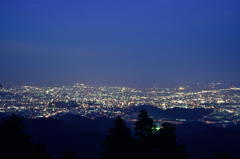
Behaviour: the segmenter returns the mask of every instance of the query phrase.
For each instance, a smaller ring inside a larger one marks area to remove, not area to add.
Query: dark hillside
[[[42,137],[33,139],[36,141],[39,141],[46,146],[46,147],[48,151],[51,155],[50,159],[56,158],[58,157],[58,153],[63,154],[61,153],[65,151],[65,149],[68,149],[72,151],[75,151],[79,157],[79,159],[99,159],[102,151],[101,144],[105,141],[106,137],[105,135],[100,134],[96,133],[83,133],[72,135],[61,136],[51,137]]]
[[[25,130],[24,131],[28,132],[31,134],[35,134],[36,137],[43,137],[41,136],[47,137],[58,136],[71,135],[81,133],[86,133],[93,132],[93,130],[86,127],[77,127],[73,125],[71,125],[66,122],[58,120],[51,118],[32,119],[25,119],[25,117],[22,121],[25,126]]]
[[[60,154],[60,158],[62,153],[65,149],[70,149],[71,151],[75,151],[81,159],[98,159],[102,151],[101,146],[104,140],[105,141],[108,128],[112,126],[112,122],[115,120],[102,117],[93,120],[79,116],[75,116],[71,121],[67,122],[62,121],[54,119],[26,119],[22,118],[25,126],[24,132],[29,132],[32,136],[32,142],[39,142],[45,145],[52,158],[58,158],[58,154]],[[207,124],[199,122],[194,122],[190,123],[185,123],[181,125],[176,125],[176,131],[178,144],[185,144],[185,151],[192,155],[196,156],[200,159],[209,159],[215,158],[213,153],[223,150],[229,151],[230,157],[234,159],[240,158],[240,154],[239,150],[240,146],[240,138],[239,131],[228,129],[217,128]],[[4,117],[5,118],[0,118],[0,123],[1,123],[8,118]],[[240,127],[237,125],[233,127]]]
[[[105,142],[107,131],[103,132],[105,128],[101,129],[101,126],[98,126],[100,129],[96,129],[96,125],[100,124],[93,120],[79,116],[75,116],[70,122],[66,122],[50,118],[32,119],[28,119],[22,118],[23,125],[25,125],[24,132],[28,132],[32,136],[31,140],[35,143],[39,142],[43,144],[51,155],[50,159],[51,158],[58,158],[58,154],[60,154],[67,149],[74,151],[78,154],[79,158],[84,159],[86,158],[91,159],[98,159],[102,151],[101,146],[104,140]],[[0,118],[0,123],[1,123],[8,118]],[[107,123],[111,123],[107,119],[103,119]],[[92,129],[93,126],[95,129]],[[108,119],[111,120],[113,119]]]
[[[227,150],[229,152],[231,159],[239,159],[240,157],[239,147],[240,148],[239,142],[240,144],[240,139],[239,132],[233,130],[218,128],[212,128],[214,129],[209,129],[206,131],[198,132],[186,135],[179,135],[177,138],[179,144],[185,144],[185,151],[191,154],[191,155],[198,156],[199,159],[210,159],[215,158],[214,153],[215,152],[219,152],[223,150]]]
[[[92,131],[97,129],[101,127],[97,125],[94,121],[94,120],[78,115],[75,115],[71,120],[67,122],[70,125],[80,128],[88,130],[92,130]]]
[[[232,130],[240,131],[240,124],[236,125],[232,126],[226,128]]]
[[[0,118],[5,117],[9,117],[9,115],[5,113],[1,113],[0,111]]]
[[[202,122],[188,122],[190,123],[185,123],[177,125],[176,128],[176,132],[177,136],[188,135],[195,134],[211,130],[215,129],[215,127],[209,124],[206,124]]]
[[[59,117],[58,119],[66,122],[70,121],[75,115],[70,113],[68,113],[64,114],[64,115]]]
[[[203,117],[203,116],[208,114],[212,112],[212,109],[206,109],[200,108],[192,109],[176,108],[164,110],[160,109],[156,107],[154,107],[150,105],[145,105],[143,106],[133,107],[133,111],[137,113],[139,113],[140,110],[144,109],[152,116],[156,118],[165,118],[182,119],[197,120]]]

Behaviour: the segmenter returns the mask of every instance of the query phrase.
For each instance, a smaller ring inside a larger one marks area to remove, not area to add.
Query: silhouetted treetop
[[[118,116],[114,122],[113,125],[113,127],[109,128],[108,132],[111,134],[106,137],[106,140],[102,145],[105,149],[101,156],[102,159],[113,159],[132,158],[131,152],[132,154],[132,148],[131,148],[133,139],[131,137],[131,130],[128,128],[126,126],[123,120]]]
[[[166,123],[161,124],[162,126],[159,130],[159,131],[156,141],[156,147],[157,153],[160,158],[167,159],[186,159],[190,157],[187,153],[184,152],[185,147],[183,144],[179,145],[177,145],[177,141],[176,140],[177,136],[175,132],[175,125],[168,123],[164,122]]]
[[[148,114],[144,108],[143,111],[142,109],[138,115],[138,120],[135,125],[134,123],[135,129],[135,134],[134,134],[135,136],[140,138],[141,139],[153,133],[154,129],[157,127],[152,118],[150,118]]]
[[[107,141],[103,143],[103,147],[105,147],[105,151],[102,153],[101,158],[104,159],[117,159],[128,158],[134,159],[132,158],[141,159],[153,159],[157,158],[166,159],[186,159],[190,156],[186,153],[184,153],[184,145],[177,145],[176,138],[175,127],[176,126],[168,123],[163,123],[161,128],[158,130],[156,129],[157,125],[154,123],[153,119],[149,117],[149,116],[145,110],[141,110],[138,116],[138,120],[135,125],[135,134],[136,138],[131,136],[131,132],[129,128],[127,128],[123,120],[119,117],[115,120],[112,128],[109,128],[108,132],[111,134],[107,136]]]

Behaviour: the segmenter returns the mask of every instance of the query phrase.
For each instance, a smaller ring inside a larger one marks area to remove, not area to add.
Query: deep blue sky
[[[37,1],[29,0],[0,0],[0,82],[23,82],[46,83],[70,83],[77,82],[91,84],[99,84],[138,83],[143,84],[166,83],[229,82],[240,82],[240,0],[118,0],[41,0]]]

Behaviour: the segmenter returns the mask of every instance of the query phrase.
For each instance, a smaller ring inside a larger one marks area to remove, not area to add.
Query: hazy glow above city
[[[210,82],[237,83],[240,79],[239,67],[240,51],[239,43],[240,39],[240,0],[222,1],[209,1],[205,0],[199,1],[186,0],[182,1],[172,0],[168,1],[162,0],[156,1],[134,0],[113,1],[107,0],[95,1],[66,1],[48,0],[38,1],[26,0],[0,1],[0,53],[1,57],[0,70],[1,74],[0,83],[6,83],[10,82],[17,83],[27,83],[52,84],[59,83],[64,84],[77,83],[113,85],[136,84],[140,85],[196,83],[201,82]]]

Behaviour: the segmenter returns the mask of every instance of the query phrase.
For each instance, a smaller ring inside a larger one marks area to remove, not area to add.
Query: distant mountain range
[[[56,158],[61,157],[62,153],[65,149],[69,149],[76,152],[81,159],[98,159],[102,151],[101,144],[105,141],[107,133],[108,128],[112,126],[114,119],[111,119],[103,117],[93,120],[77,115],[67,114],[58,120],[50,118],[34,119],[28,119],[22,118],[22,122],[24,123],[25,127],[24,131],[29,132],[32,136],[32,142],[39,142],[45,145],[52,158]],[[199,122],[192,122],[190,123],[186,123],[176,126],[176,131],[178,144],[185,144],[186,150],[190,155],[195,156],[199,159],[210,159],[215,158],[214,153],[223,150],[229,151],[230,157],[234,159],[240,158],[240,150],[239,152],[240,144],[240,125],[236,125],[227,129],[217,128],[207,124]],[[0,120],[0,125],[4,120],[8,117],[2,117]]]

